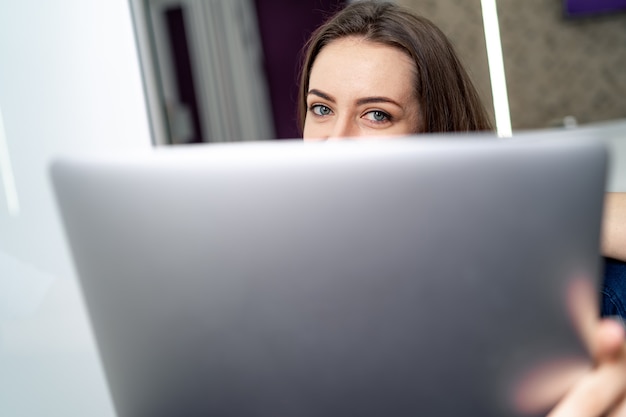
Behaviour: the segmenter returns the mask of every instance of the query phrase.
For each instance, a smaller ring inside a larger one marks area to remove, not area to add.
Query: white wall
[[[6,193],[11,194],[11,182],[6,159],[0,172],[5,173],[0,180],[0,415],[9,417],[34,416],[80,416],[105,417],[113,414],[89,330],[49,185],[46,171],[50,158],[59,153],[102,149],[123,151],[151,146],[129,8],[126,0],[0,0],[0,111],[4,134],[0,131],[0,141],[6,143],[19,204],[19,213],[10,213]]]

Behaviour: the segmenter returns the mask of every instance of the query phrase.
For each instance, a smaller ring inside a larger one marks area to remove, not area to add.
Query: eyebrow
[[[331,96],[319,90],[315,89],[310,89],[307,95],[314,95],[319,97],[323,99],[331,102],[334,103],[336,102],[334,98]]]
[[[374,103],[390,103],[395,105],[399,107],[403,107],[397,102],[389,98],[382,96],[374,96],[368,97],[361,98],[357,100],[357,105],[360,105]],[[308,93],[308,95],[314,95],[329,101],[333,103],[337,102],[333,97],[319,90],[315,89],[311,89]]]

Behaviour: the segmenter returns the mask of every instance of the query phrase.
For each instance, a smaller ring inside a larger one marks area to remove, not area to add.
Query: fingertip
[[[626,332],[623,324],[619,321],[609,318],[605,318],[601,320],[598,330],[598,353],[601,357],[610,356],[614,356],[619,353],[626,342]]]

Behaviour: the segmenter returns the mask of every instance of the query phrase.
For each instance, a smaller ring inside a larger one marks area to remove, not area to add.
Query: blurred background
[[[343,6],[344,2],[336,0],[302,0],[295,2],[271,0],[236,0],[222,1],[190,0],[131,0],[153,135],[156,144],[166,144],[290,138],[299,137],[295,115],[297,88],[297,76],[300,52],[308,36],[331,14]]]
[[[327,0],[0,0],[0,415],[9,417],[70,416],[110,417],[114,414],[46,171],[51,160],[61,154],[89,152],[125,153],[151,149],[157,145],[298,137],[295,110],[299,50],[312,30],[343,3]],[[614,157],[608,190],[626,191],[626,23],[623,0],[587,0],[587,7],[605,5],[603,12],[561,0],[496,0],[513,129],[528,129],[577,125],[609,143]],[[434,21],[451,37],[474,79],[485,102],[493,110],[492,90],[480,0],[397,0]]]
[[[514,130],[543,128],[563,125],[564,118],[573,117],[580,125],[626,118],[626,55],[626,0],[496,0],[511,121]],[[457,50],[471,73],[484,102],[493,107],[490,81],[480,0],[397,0],[403,4],[430,18],[451,38]]]
[[[156,143],[175,143],[250,140],[262,138],[293,138],[299,136],[295,118],[297,73],[299,66],[299,53],[306,38],[325,18],[346,3],[338,0],[310,0],[294,2],[267,0],[204,1],[200,0],[131,0],[134,7],[134,18],[151,116],[153,133]],[[626,118],[626,17],[624,0],[587,1],[583,0],[531,0],[525,1],[497,0],[497,8],[506,81],[512,128],[516,130],[601,122]],[[431,19],[449,35],[470,72],[484,101],[493,115],[493,90],[486,46],[482,0],[396,0],[401,4]]]

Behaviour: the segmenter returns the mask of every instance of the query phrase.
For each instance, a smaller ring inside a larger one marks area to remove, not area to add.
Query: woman
[[[314,32],[306,46],[299,91],[299,122],[305,140],[339,139],[348,137],[405,135],[419,133],[490,130],[491,124],[477,93],[446,36],[429,21],[391,3],[361,1],[349,5]],[[595,361],[593,369],[586,371],[553,409],[551,416],[575,416],[626,415],[626,347],[624,330],[620,324],[609,319],[599,320],[588,292],[576,305],[583,336]],[[606,255],[615,258],[626,259],[626,232],[623,220],[626,207],[624,195],[614,194],[607,197],[602,249]],[[550,406],[557,398],[549,398]]]

